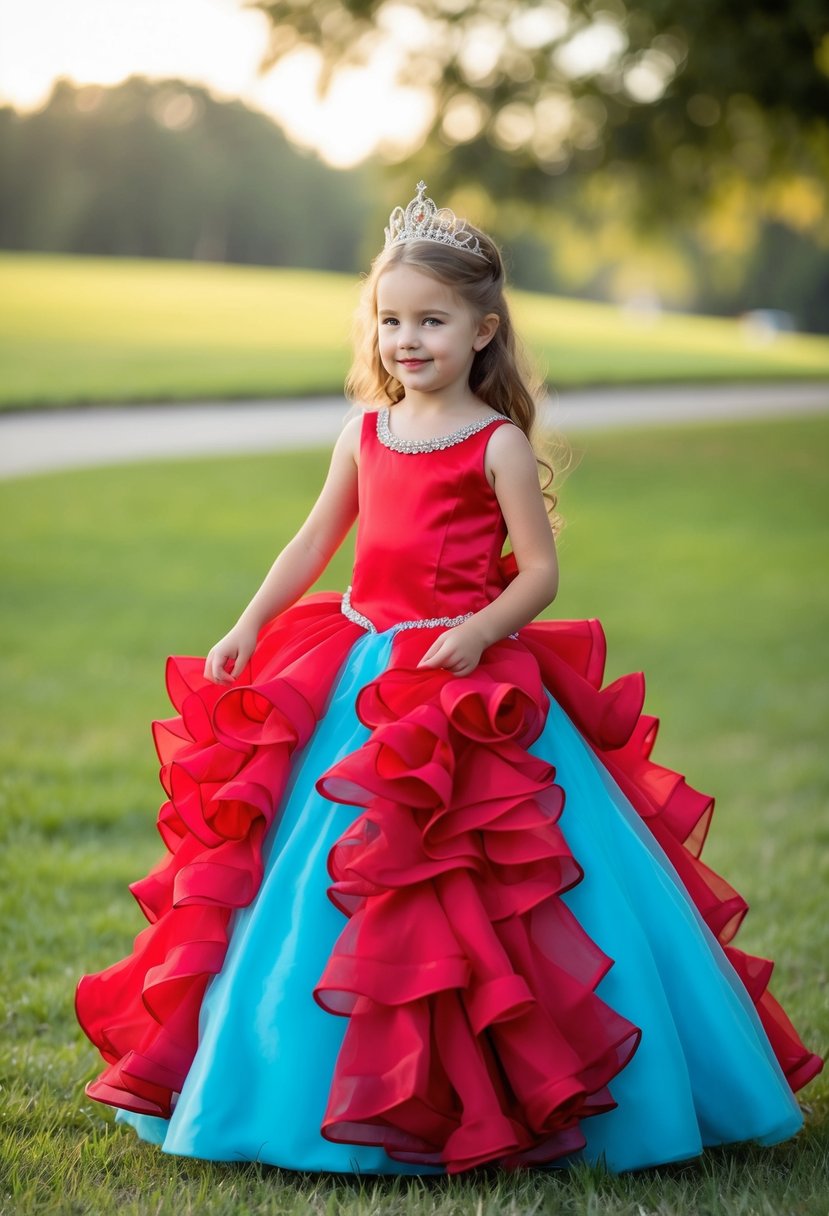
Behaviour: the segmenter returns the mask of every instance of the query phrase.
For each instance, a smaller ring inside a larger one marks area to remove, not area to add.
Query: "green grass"
[[[453,1179],[359,1179],[193,1161],[163,1155],[111,1122],[110,1111],[86,1100],[81,1087],[99,1069],[98,1058],[75,1024],[71,1002],[77,976],[122,957],[143,922],[125,887],[161,854],[153,823],[160,796],[148,721],[171,712],[163,694],[163,660],[168,653],[201,654],[230,623],[305,513],[325,470],[326,456],[312,453],[132,466],[30,478],[1,484],[5,722],[0,748],[2,847],[0,986],[0,1211],[11,1213],[223,1214],[285,1213],[495,1216],[526,1212],[605,1216],[825,1216],[829,1208],[829,1075],[818,1079],[802,1094],[811,1111],[805,1133],[767,1151],[747,1146],[710,1152],[697,1162],[613,1178],[596,1169],[508,1176],[484,1172]],[[655,755],[719,798],[705,856],[753,905],[737,944],[779,960],[772,987],[810,1046],[825,1053],[829,1040],[827,998],[829,839],[825,729],[827,718],[827,487],[824,464],[829,420],[813,420],[590,436],[561,497],[568,524],[560,542],[562,590],[550,616],[602,618],[610,641],[609,677],[643,667],[648,677],[647,709],[664,717]],[[351,565],[346,548],[320,585],[343,588]]]
[[[0,409],[106,402],[247,398],[340,393],[349,361],[349,328],[359,289],[358,277],[309,271],[180,262],[0,253]],[[554,388],[586,384],[728,379],[829,377],[829,337],[787,336],[765,346],[752,344],[735,321],[669,314],[645,324],[610,306],[515,291],[512,300],[517,326]]]

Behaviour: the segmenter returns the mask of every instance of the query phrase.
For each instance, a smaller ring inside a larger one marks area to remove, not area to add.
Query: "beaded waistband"
[[[454,617],[444,616],[400,621],[388,628],[395,632],[406,629],[416,628],[443,627],[448,628],[459,624],[468,619],[473,615],[471,611]],[[349,585],[342,597],[341,610],[346,617],[369,632],[374,633],[378,632],[377,628],[369,618],[352,607],[350,597],[353,586]]]

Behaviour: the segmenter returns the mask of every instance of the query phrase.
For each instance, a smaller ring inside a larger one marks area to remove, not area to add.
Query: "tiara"
[[[448,208],[437,208],[433,200],[425,196],[426,184],[421,180],[417,186],[417,195],[407,204],[405,211],[399,206],[394,208],[389,217],[389,225],[385,230],[385,249],[410,240],[431,240],[471,253],[489,261],[476,236],[466,228],[465,221],[460,219]]]

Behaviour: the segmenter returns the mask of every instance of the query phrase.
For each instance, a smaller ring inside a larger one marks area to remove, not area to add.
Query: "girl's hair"
[[[545,384],[516,335],[504,292],[506,276],[501,252],[487,234],[465,221],[464,230],[475,235],[486,258],[431,240],[409,240],[387,247],[375,257],[363,282],[360,301],[354,316],[352,330],[354,357],[345,382],[345,394],[350,401],[393,406],[405,395],[402,383],[387,372],[380,360],[377,321],[377,285],[382,272],[392,265],[404,264],[425,272],[455,291],[479,321],[490,312],[500,317],[497,330],[485,347],[475,353],[469,377],[469,388],[487,405],[511,419],[526,434],[547,477],[542,487],[554,533],[560,531],[563,521],[555,509],[559,497],[550,487],[555,476],[553,466],[540,449],[542,445],[558,464],[557,453],[567,454],[567,446],[560,437],[541,439],[537,432],[538,405],[545,393]]]

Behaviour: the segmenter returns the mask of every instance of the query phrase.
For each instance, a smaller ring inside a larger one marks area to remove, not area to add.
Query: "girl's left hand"
[[[481,654],[485,648],[485,643],[477,629],[467,621],[440,634],[418,662],[417,667],[444,668],[460,676],[468,675],[479,663]]]

